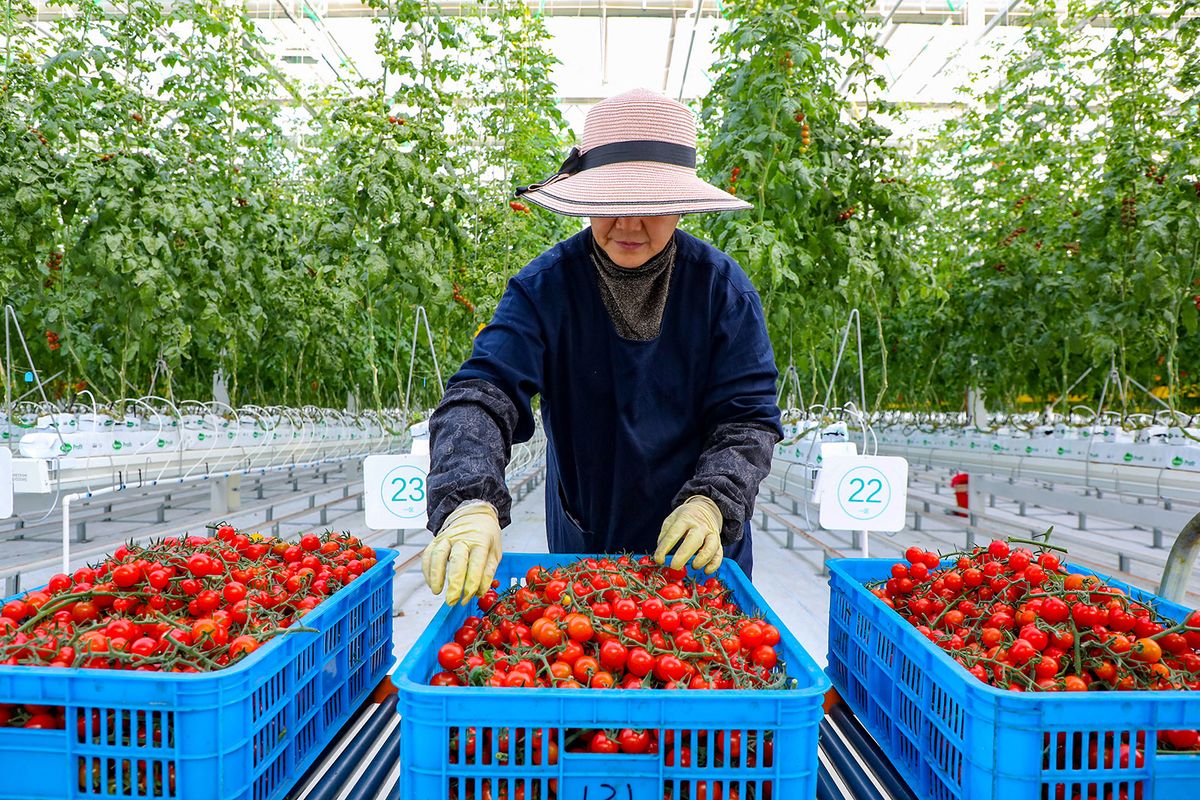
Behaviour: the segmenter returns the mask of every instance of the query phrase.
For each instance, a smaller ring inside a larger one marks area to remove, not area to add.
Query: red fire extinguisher
[[[969,487],[968,489],[969,478],[967,473],[957,473],[950,479],[950,485],[955,494],[957,504],[961,509],[969,509]],[[960,511],[954,513],[961,517],[968,515]]]

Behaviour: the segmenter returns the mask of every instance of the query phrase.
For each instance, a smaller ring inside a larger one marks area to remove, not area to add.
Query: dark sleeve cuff
[[[452,384],[429,420],[431,467],[428,479],[429,508],[427,528],[436,534],[447,516],[465,501],[485,500],[495,507],[501,526],[507,526],[511,519],[511,499],[505,479],[505,470],[511,457],[513,435],[518,419],[518,410],[504,391],[485,380],[471,379]]]
[[[699,459],[694,477],[684,485],[674,498],[674,506],[678,505],[695,495],[707,496],[716,504],[723,517],[722,542],[727,545],[740,540],[744,532],[744,523],[751,517],[759,486],[770,470],[774,446],[781,438],[777,427],[770,424],[750,423],[728,423],[715,426]]]

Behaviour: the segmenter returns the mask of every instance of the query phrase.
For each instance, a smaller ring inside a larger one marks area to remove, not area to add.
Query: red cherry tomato
[[[752,622],[743,627],[739,635],[742,648],[752,650],[762,644],[764,636],[763,628],[757,622]]]
[[[455,642],[451,642],[443,645],[439,649],[437,658],[440,665],[446,670],[451,671],[456,670],[463,666],[464,660],[464,650],[462,646]]]
[[[620,746],[618,742],[610,738],[602,730],[593,736],[588,746],[588,751],[592,753],[602,753],[611,754],[620,752]]]
[[[754,663],[767,669],[772,669],[777,665],[778,656],[775,648],[768,645],[760,645],[752,651],[751,659]]]

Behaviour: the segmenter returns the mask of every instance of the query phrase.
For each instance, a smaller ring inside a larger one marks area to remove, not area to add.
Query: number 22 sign
[[[904,529],[906,518],[908,464],[904,458],[873,456],[841,456],[826,462],[821,480],[820,524],[824,529],[835,530],[897,531]]]
[[[417,529],[424,527],[427,519],[427,480],[430,463],[428,455],[373,455],[364,459],[364,501],[367,527],[378,530]]]

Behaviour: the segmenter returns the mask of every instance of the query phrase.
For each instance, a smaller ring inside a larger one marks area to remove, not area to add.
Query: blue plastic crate
[[[1071,800],[1075,798],[1170,800],[1191,795],[1200,779],[1200,754],[1156,754],[1157,730],[1200,729],[1200,692],[1153,692],[1016,693],[983,684],[868,591],[863,584],[890,577],[891,559],[836,559],[829,562],[831,589],[828,670],[834,685],[914,790],[924,798],[967,800]],[[1144,591],[1083,568],[1067,565],[1074,572],[1097,575],[1140,600],[1154,603],[1164,615],[1182,620],[1190,610]],[[1140,764],[1132,755],[1121,762],[1120,745],[1140,746],[1145,754]],[[1119,754],[1108,759],[1103,754],[1112,745]]]
[[[732,560],[726,559],[716,575],[732,588],[733,597],[748,614],[760,610],[780,631],[780,656],[799,685],[796,690],[667,691],[663,690],[507,689],[428,686],[428,679],[440,669],[435,658],[440,645],[450,640],[467,615],[478,613],[476,606],[443,607],[401,663],[393,677],[399,689],[402,721],[400,795],[407,800],[434,800],[456,794],[459,800],[491,798],[546,800],[553,794],[561,800],[663,800],[664,796],[699,798],[755,797],[759,800],[810,800],[815,796],[817,775],[817,736],[829,681]],[[716,764],[710,747],[706,763],[693,762],[690,767],[664,765],[663,755],[612,755],[567,753],[562,740],[566,729],[628,729],[670,730],[696,753],[699,731],[741,731],[744,748],[751,742],[759,753],[767,736],[771,737],[774,755],[769,766],[757,758],[752,766],[743,758]],[[505,554],[496,576],[504,588],[521,582],[528,569],[537,565],[553,568],[588,556],[562,554]],[[494,731],[492,750],[469,755],[461,742],[451,757],[450,737],[477,727],[479,742],[486,727]],[[532,750],[535,730],[557,730],[559,763],[548,764],[546,737],[539,753]],[[499,732],[510,732],[508,753],[495,752]],[[516,743],[519,738],[531,752],[520,752]]]
[[[94,800],[98,798],[178,800],[280,800],[392,666],[392,579],[396,552],[377,549],[378,563],[345,589],[326,599],[303,619],[303,624],[320,632],[279,635],[234,666],[211,673],[193,674],[121,672],[37,667],[0,666],[0,702],[65,707],[66,730],[0,729],[0,798],[20,800]]]

